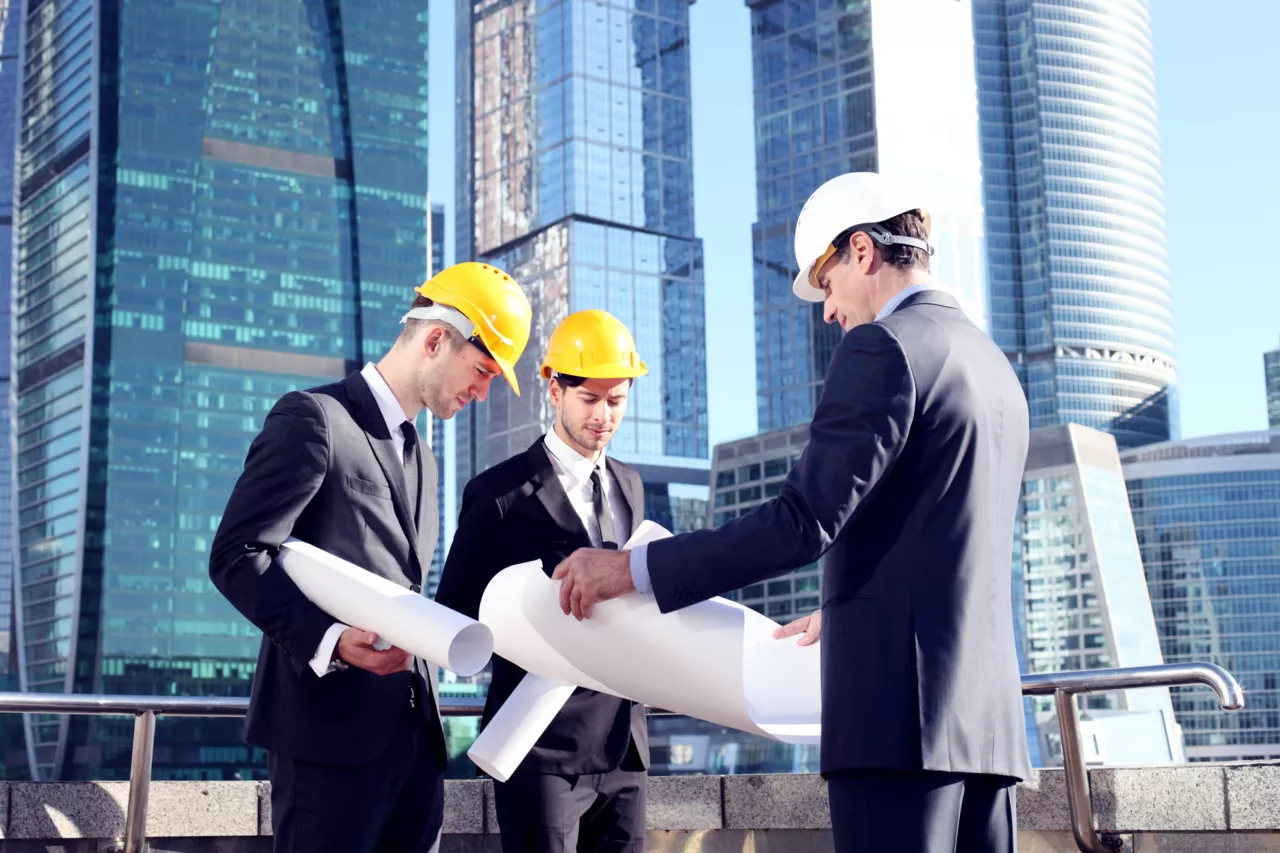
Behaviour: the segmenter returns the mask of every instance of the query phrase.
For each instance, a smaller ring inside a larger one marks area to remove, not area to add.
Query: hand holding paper
[[[579,620],[590,618],[593,605],[635,591],[631,576],[629,550],[621,551],[583,548],[576,551],[558,565],[553,575],[553,580],[564,580],[560,592],[560,607],[566,615],[571,614]]]
[[[276,560],[305,596],[337,621],[359,627],[398,648],[464,676],[472,675],[484,668],[493,653],[493,636],[488,627],[438,603],[307,543],[291,538],[282,544]]]

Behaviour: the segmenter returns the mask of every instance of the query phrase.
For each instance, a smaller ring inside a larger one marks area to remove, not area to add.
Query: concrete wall
[[[1127,849],[1141,853],[1222,850],[1234,853],[1280,853],[1280,762],[1236,765],[1207,764],[1166,767],[1098,769],[1091,774],[1098,829],[1119,834]],[[740,853],[828,853],[832,850],[824,782],[814,775],[655,777],[650,781],[647,850],[657,853]],[[0,853],[112,853],[123,828],[128,783],[11,783],[0,786]],[[255,782],[159,782],[152,785],[148,827],[152,853],[270,853],[269,785]],[[1045,769],[1018,790],[1021,853],[1053,853],[1076,850],[1070,834],[1063,773]],[[484,781],[448,782],[442,853],[498,852],[491,783]]]

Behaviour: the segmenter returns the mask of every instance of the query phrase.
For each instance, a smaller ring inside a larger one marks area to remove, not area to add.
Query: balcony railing
[[[1062,743],[1068,803],[1074,837],[1083,853],[1108,853],[1116,847],[1112,839],[1100,838],[1095,829],[1089,781],[1080,741],[1076,694],[1148,687],[1206,685],[1214,689],[1224,710],[1238,710],[1245,704],[1241,688],[1229,673],[1215,664],[1191,663],[1129,668],[1029,675],[1022,676],[1023,695],[1054,695]],[[219,698],[68,694],[0,693],[0,713],[133,716],[135,721],[129,790],[121,850],[125,853],[145,853],[146,821],[151,776],[156,716],[219,717],[241,717],[248,711],[248,698]],[[440,701],[440,710],[443,716],[477,716],[482,710],[483,698],[453,698]],[[668,713],[650,708],[651,715]]]

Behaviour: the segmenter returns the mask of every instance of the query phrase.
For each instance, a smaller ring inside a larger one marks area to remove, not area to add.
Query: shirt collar
[[[915,294],[930,289],[941,289],[929,281],[909,286],[891,297],[877,314],[874,320],[878,321],[892,314],[906,299]]]
[[[390,434],[395,435],[400,429],[401,424],[409,421],[397,399],[375,364],[369,361],[361,371],[361,375],[365,380],[373,394],[386,423]]]
[[[603,450],[598,460],[594,463],[589,459],[563,441],[552,426],[545,435],[545,446],[548,452],[577,483],[589,479],[593,469],[604,471],[605,461],[605,455]]]

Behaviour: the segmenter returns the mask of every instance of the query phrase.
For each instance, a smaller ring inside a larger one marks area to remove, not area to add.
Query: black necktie
[[[405,479],[407,494],[413,515],[415,526],[418,522],[420,497],[421,488],[420,483],[419,446],[416,428],[411,422],[406,421],[401,424],[401,430],[404,436],[403,458]]]
[[[594,467],[591,474],[593,511],[597,519],[603,548],[610,549],[617,549],[618,545],[611,512],[605,498],[601,473],[599,467]]]

